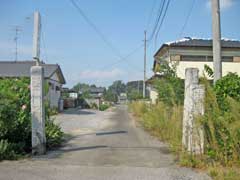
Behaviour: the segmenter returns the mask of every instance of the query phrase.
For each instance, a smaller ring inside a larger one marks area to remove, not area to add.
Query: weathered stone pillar
[[[33,66],[31,69],[31,107],[32,127],[32,154],[36,155],[40,155],[45,153],[46,151],[46,145],[45,126],[45,114],[44,109],[45,111],[44,104],[44,71],[43,67],[39,66]]]
[[[196,120],[197,116],[205,114],[204,113],[204,88],[203,86],[198,84],[199,83],[198,72],[199,72],[197,68],[187,68],[185,72],[185,85],[184,104],[183,125],[183,133],[182,140],[183,148],[188,151],[196,154],[203,153],[203,134],[202,130],[200,126]]]
[[[187,148],[188,152],[191,152],[195,154],[202,154],[204,151],[204,139],[203,130],[201,125],[199,121],[198,123],[198,117],[204,115],[204,103],[205,89],[203,85],[198,85],[192,84],[194,85],[190,85],[190,94],[192,107],[190,117],[189,115],[188,128],[189,132],[188,133],[188,143]]]

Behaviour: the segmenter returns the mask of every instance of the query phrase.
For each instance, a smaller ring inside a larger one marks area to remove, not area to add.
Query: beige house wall
[[[213,70],[213,62],[194,62],[180,61],[176,67],[177,72],[177,76],[181,78],[181,79],[185,79],[185,69],[188,68],[198,68],[199,70],[199,75],[202,76],[203,76],[204,70],[204,66],[205,64],[212,68]],[[222,70],[223,76],[227,75],[230,72],[236,72],[239,76],[240,74],[240,63],[234,62],[223,62],[222,65]]]
[[[155,89],[151,88],[150,89],[149,91],[150,95],[151,103],[154,104],[156,104],[157,103],[158,95],[157,91]]]
[[[48,101],[49,99],[50,107],[53,108],[57,108],[59,107],[59,103],[61,95],[61,94],[60,90],[62,85],[59,83],[59,79],[56,73],[51,77],[52,78],[47,80],[48,83],[51,83],[51,86],[49,86],[49,90],[47,96]]]
[[[185,79],[185,69],[193,67],[194,68],[198,68],[200,76],[203,76],[204,68],[205,63],[207,65],[213,69],[213,62],[205,61],[207,62],[199,61],[181,61],[180,58],[183,55],[204,56],[211,56],[213,55],[212,50],[208,48],[209,49],[203,48],[204,49],[194,48],[185,48],[179,47],[181,48],[171,48],[166,51],[162,54],[162,57],[156,56],[156,59],[161,60],[159,61],[164,60],[168,61],[172,65],[176,66],[177,76],[181,78],[181,79]],[[233,57],[233,62],[222,62],[222,72],[223,76],[224,76],[230,72],[236,72],[239,76],[240,74],[240,50],[232,49],[223,49],[222,52],[222,56],[226,56]]]

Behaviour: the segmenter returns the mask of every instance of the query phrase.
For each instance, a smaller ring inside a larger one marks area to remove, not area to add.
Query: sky
[[[18,60],[32,60],[33,12],[37,10],[41,13],[42,24],[41,45],[41,58],[45,63],[58,64],[60,65],[67,82],[66,86],[71,87],[78,82],[94,84],[104,86],[108,86],[115,80],[129,81],[143,79],[143,59],[144,51],[143,46],[144,30],[147,30],[147,36],[151,34],[157,14],[158,8],[161,0],[84,0],[74,0],[84,12],[87,17],[97,28],[102,34],[109,44],[106,44],[96,31],[88,24],[69,0],[0,0],[0,61],[15,61],[15,26],[19,26],[20,30],[18,37]],[[186,37],[211,38],[212,34],[211,21],[211,7],[210,0],[171,0],[169,6],[168,10],[157,40],[152,41],[148,43],[147,54],[147,77],[152,76],[153,55],[164,42],[174,41]],[[221,4],[221,19],[222,37],[230,39],[240,39],[240,0],[220,0]],[[182,33],[181,32],[193,2],[195,1],[193,9],[188,21]],[[127,57],[130,53],[131,55],[123,61],[120,57]]]

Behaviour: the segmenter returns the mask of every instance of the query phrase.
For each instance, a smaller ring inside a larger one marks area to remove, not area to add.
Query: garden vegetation
[[[0,160],[9,159],[16,159],[31,152],[31,128],[30,93],[30,82],[29,78],[2,78],[0,81],[0,137]],[[63,137],[63,133],[58,125],[54,123],[50,116],[50,108],[47,102],[45,106],[46,110],[45,112],[46,116],[46,130],[47,148],[51,148],[56,146],[60,144]]]
[[[213,178],[218,180],[225,179],[230,179],[234,180],[240,177],[239,171],[240,161],[240,77],[236,74],[230,73],[219,80],[214,86],[204,78],[200,82],[205,85],[206,90],[205,101],[205,115],[197,118],[198,125],[202,127],[204,131],[205,145],[204,154],[196,156],[195,155],[184,152],[182,146],[182,130],[183,110],[184,88],[184,82],[176,76],[175,70],[166,64],[162,64],[160,71],[165,75],[161,78],[160,78],[154,82],[154,86],[158,93],[158,101],[156,105],[149,105],[143,102],[137,101],[133,102],[129,105],[130,111],[134,114],[145,129],[155,136],[169,144],[171,150],[175,152],[180,164],[186,166],[190,167],[207,169],[209,173]],[[207,73],[213,71],[208,69]]]

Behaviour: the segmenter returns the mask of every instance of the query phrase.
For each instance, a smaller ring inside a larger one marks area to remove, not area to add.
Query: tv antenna
[[[14,39],[15,45],[15,61],[19,60],[18,59],[18,46],[19,32],[22,31],[21,27],[20,26],[16,26],[14,27],[15,35]]]

